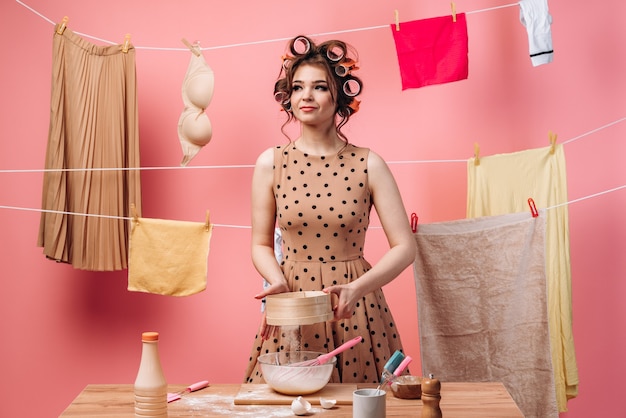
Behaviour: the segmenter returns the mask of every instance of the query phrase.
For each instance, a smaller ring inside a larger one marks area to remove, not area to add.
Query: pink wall
[[[43,168],[49,118],[52,24],[14,0],[1,2],[0,43],[4,58],[0,70],[0,207],[2,290],[0,294],[0,394],[0,416],[57,416],[87,383],[132,383],[138,366],[141,330],[159,330],[162,335],[161,352],[168,381],[186,384],[206,378],[213,382],[240,382],[257,325],[259,305],[252,297],[261,285],[249,259],[249,228],[249,206],[250,168],[224,168],[229,165],[251,165],[260,151],[284,140],[278,131],[283,118],[270,94],[285,42],[260,42],[291,37],[297,33],[318,34],[392,24],[394,8],[404,21],[450,14],[447,2],[428,1],[362,2],[357,0],[302,2],[231,0],[227,2],[120,0],[102,2],[25,0],[28,5],[55,23],[68,14],[72,30],[118,43],[129,32],[136,47],[185,48],[179,39],[200,40],[203,47],[224,46],[203,53],[216,74],[216,91],[207,113],[215,127],[213,140],[190,165],[219,167],[181,170],[152,170],[142,172],[145,217],[202,221],[208,208],[215,226],[209,262],[209,289],[186,299],[126,292],[126,272],[102,273],[79,271],[44,259],[37,243],[42,173],[6,171]],[[482,156],[548,146],[548,130],[556,132],[563,143],[626,117],[626,28],[622,21],[626,8],[622,0],[605,0],[601,8],[588,2],[551,1],[555,62],[534,69],[530,64],[525,30],[519,22],[517,6],[467,15],[470,44],[470,77],[466,81],[402,92],[392,37],[388,28],[360,30],[338,35],[358,48],[365,87],[361,108],[346,130],[352,142],[376,149],[387,161],[467,159],[472,156],[474,141],[480,144]],[[626,348],[625,259],[626,223],[622,218],[626,189],[570,204],[570,219],[575,341],[581,382],[579,397],[570,402],[566,418],[620,415]],[[174,167],[182,156],[175,129],[182,106],[180,85],[189,61],[189,51],[137,49],[142,167]],[[392,163],[409,213],[416,212],[423,223],[464,218],[466,185],[465,163]],[[577,199],[626,184],[625,151],[626,123],[621,122],[565,144],[570,199]],[[409,354],[419,357],[415,291],[410,268],[385,289]],[[367,249],[368,257],[374,262],[385,247],[381,230],[372,228]],[[457,1],[459,13],[510,3],[502,0]],[[36,209],[32,211],[9,209],[5,206]]]

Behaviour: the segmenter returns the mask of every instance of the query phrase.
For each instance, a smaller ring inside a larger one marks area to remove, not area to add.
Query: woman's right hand
[[[262,315],[262,320],[259,329],[259,334],[263,341],[271,338],[277,336],[279,331],[277,326],[269,325],[267,323],[266,318],[266,314],[264,311]]]
[[[266,317],[266,312],[263,312],[261,324],[259,329],[259,333],[262,339],[263,340],[267,340],[272,337],[277,336],[279,331],[279,327],[267,324]],[[279,283],[271,285],[266,288],[261,292],[254,297],[257,299],[262,299],[269,295],[274,294],[284,293],[290,291],[289,287],[285,281]]]

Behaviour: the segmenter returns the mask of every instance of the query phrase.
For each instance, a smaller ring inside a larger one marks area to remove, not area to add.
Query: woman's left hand
[[[333,302],[334,320],[348,319],[352,317],[354,313],[356,302],[360,297],[356,291],[350,285],[335,285],[323,289],[324,292],[335,296],[332,298]]]

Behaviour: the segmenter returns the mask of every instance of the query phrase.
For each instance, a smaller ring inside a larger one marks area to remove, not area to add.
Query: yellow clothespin
[[[62,35],[66,27],[69,20],[68,16],[64,16],[61,22],[57,27],[56,33],[60,35]]]
[[[398,9],[395,9],[394,12],[395,23],[395,27],[396,31],[398,31],[400,30],[399,13]]]
[[[478,143],[474,143],[474,162],[476,166],[480,165],[479,151],[480,151],[479,145]]]
[[[139,223],[139,216],[136,207],[134,203],[131,203],[130,206],[131,211],[133,219],[133,220],[137,226]]]
[[[130,34],[126,34],[125,37],[124,42],[122,47],[122,51],[123,53],[127,53],[130,48],[130,44],[131,36]]]
[[[455,22],[457,21],[456,10],[456,6],[454,2],[451,2],[451,10],[452,14],[453,22]]]
[[[551,145],[550,152],[551,155],[554,154],[556,145],[557,135],[551,131],[549,131],[549,140]]]
[[[208,209],[206,212],[206,216],[205,225],[207,233],[209,231],[210,231],[211,226],[210,219],[210,213]]]
[[[194,55],[199,56],[201,55],[197,45],[193,45],[190,43],[184,38],[181,39],[181,40],[191,51]]]

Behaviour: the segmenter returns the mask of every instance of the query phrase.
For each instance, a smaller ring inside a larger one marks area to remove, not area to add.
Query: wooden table
[[[523,415],[504,386],[498,382],[478,383],[442,382],[441,398],[441,407],[444,418],[501,418],[508,417],[523,418]],[[205,389],[186,395],[180,400],[168,404],[169,417],[290,417],[294,416],[289,405],[235,405],[234,401],[243,385],[235,384],[212,384]],[[133,384],[89,384],[59,417],[134,417],[134,401]],[[387,390],[387,417],[420,418],[422,404],[421,400],[405,400],[396,398]],[[322,415],[336,417],[352,418],[352,405],[340,405],[328,410],[314,404],[311,416]],[[170,385],[169,392],[175,392],[183,389],[185,385]],[[373,387],[365,384],[357,387]]]

